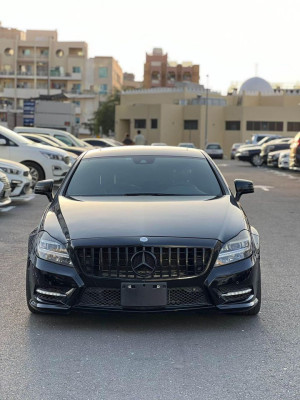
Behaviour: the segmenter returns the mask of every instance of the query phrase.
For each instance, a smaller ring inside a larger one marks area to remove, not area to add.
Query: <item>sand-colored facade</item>
[[[226,96],[216,93],[185,87],[179,88],[163,88],[123,92],[120,105],[116,109],[116,121],[115,129],[118,139],[122,140],[126,133],[130,133],[131,137],[135,136],[138,129],[146,136],[148,144],[155,142],[164,142],[170,145],[176,145],[180,142],[192,142],[199,148],[205,148],[205,132],[207,123],[207,142],[217,142],[221,144],[226,155],[229,156],[232,144],[236,142],[244,142],[250,139],[253,134],[262,132],[279,134],[287,137],[294,136],[300,122],[300,93],[293,91],[278,92],[273,94],[251,93],[232,94]]]

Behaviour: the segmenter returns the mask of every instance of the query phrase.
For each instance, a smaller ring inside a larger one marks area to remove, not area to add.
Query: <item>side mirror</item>
[[[35,194],[39,194],[46,195],[49,201],[51,201],[53,200],[53,196],[52,191],[53,191],[54,181],[52,180],[41,180],[43,181],[38,181],[35,186],[34,191]]]
[[[245,194],[250,193],[254,193],[254,189],[253,182],[251,181],[239,179],[234,181],[236,192],[235,198],[237,202],[238,201],[239,201],[242,195]]]
[[[6,140],[2,138],[0,138],[0,145],[6,145]]]

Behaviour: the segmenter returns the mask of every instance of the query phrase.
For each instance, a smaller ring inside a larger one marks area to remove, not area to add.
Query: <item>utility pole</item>
[[[205,147],[206,149],[208,134],[208,81],[209,75],[206,75],[207,80],[206,89],[206,100],[205,119]]]

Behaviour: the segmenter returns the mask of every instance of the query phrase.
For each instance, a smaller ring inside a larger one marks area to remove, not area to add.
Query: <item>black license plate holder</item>
[[[154,307],[166,307],[167,303],[167,285],[165,282],[161,282],[157,283],[154,282],[150,283],[121,283],[121,306],[125,308]]]

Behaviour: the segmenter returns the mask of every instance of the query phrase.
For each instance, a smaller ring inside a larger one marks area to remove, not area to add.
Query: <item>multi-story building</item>
[[[83,90],[82,83],[85,79],[85,74],[87,54],[87,44],[84,42],[58,42],[56,31],[27,31],[26,33],[15,30],[1,28],[0,33],[0,94],[2,105],[7,106],[16,110],[22,108],[24,99],[37,97],[42,94],[56,94],[62,91],[73,93],[79,93]]]
[[[248,80],[237,90],[226,96],[205,90],[201,86],[185,85],[174,88],[154,88],[146,90],[138,90],[126,91],[121,94],[121,103],[116,109],[115,130],[118,139],[124,139],[125,133],[129,133],[133,139],[138,129],[144,134],[149,145],[153,142],[164,142],[170,145],[176,145],[180,142],[193,142],[198,148],[204,148],[206,138],[208,142],[219,142],[224,149],[225,154],[229,155],[232,144],[236,142],[244,142],[251,138],[252,134],[263,132],[273,133],[292,138],[300,128],[300,90],[274,90],[268,82],[260,78],[255,77]]]
[[[109,95],[112,95],[116,91],[121,91],[123,84],[123,72],[117,60],[112,57],[98,56],[88,60],[88,85],[92,91],[98,94],[100,102],[105,101]]]
[[[121,90],[123,82],[123,72],[117,61],[112,57],[96,57],[88,60],[88,45],[84,42],[64,42],[58,41],[57,31],[31,30],[23,31],[5,28],[0,25],[0,124],[12,126],[21,122],[17,115],[23,112],[24,99],[37,99],[46,95],[49,100],[55,95],[64,94],[59,101],[70,101],[76,105],[76,131],[84,132],[83,126],[92,118],[100,103],[106,100],[108,96],[116,90]]]
[[[194,65],[190,62],[184,62],[180,64],[168,60],[168,54],[163,54],[162,48],[154,48],[152,54],[146,54],[146,61],[144,65],[144,88],[165,87],[174,87],[177,82],[190,82],[198,84],[200,79],[199,70],[199,65]]]

